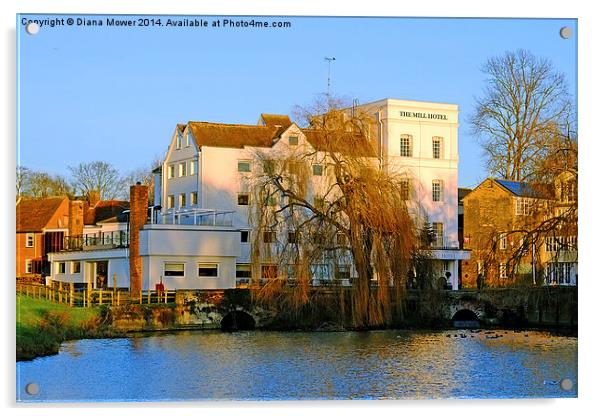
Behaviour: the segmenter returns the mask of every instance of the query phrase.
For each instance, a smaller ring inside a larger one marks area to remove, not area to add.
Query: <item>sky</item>
[[[68,166],[96,160],[107,161],[124,173],[142,167],[150,167],[153,160],[164,154],[176,124],[192,120],[255,125],[261,113],[291,114],[296,105],[307,106],[326,91],[328,67],[325,57],[336,57],[331,66],[331,91],[333,95],[369,102],[388,97],[459,104],[460,111],[458,186],[473,188],[488,176],[480,148],[469,127],[469,117],[474,111],[475,99],[482,95],[486,77],[480,70],[487,58],[523,48],[537,56],[549,59],[557,70],[565,74],[570,92],[576,97],[577,81],[577,24],[575,19],[499,19],[282,17],[254,19],[271,22],[291,22],[290,28],[211,27],[211,21],[225,19],[220,16],[188,16],[187,19],[208,20],[209,27],[165,27],[168,16],[153,16],[164,25],[155,27],[43,26],[35,36],[26,33],[21,19],[76,18],[100,19],[106,24],[106,16],[50,15],[17,15],[17,105],[17,164],[54,174],[69,175]],[[572,29],[572,37],[564,40],[558,33],[565,25]]]

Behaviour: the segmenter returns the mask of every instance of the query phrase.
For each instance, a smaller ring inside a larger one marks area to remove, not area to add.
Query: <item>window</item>
[[[261,268],[261,278],[264,279],[273,279],[277,277],[277,265],[273,265],[269,264],[271,265],[262,265]]]
[[[190,175],[195,175],[197,171],[197,165],[198,161],[194,160],[192,161],[190,161]]]
[[[274,243],[276,242],[276,233],[272,231],[267,231],[263,232],[263,242],[267,244]]]
[[[175,165],[169,165],[168,168],[168,179],[174,178],[175,174]]]
[[[338,279],[350,279],[351,275],[351,269],[350,265],[337,265],[335,269],[335,278]]]
[[[176,140],[176,149],[181,149],[182,143],[182,138],[181,134],[178,133],[178,136]]]
[[[506,263],[499,263],[499,278],[501,279],[505,279],[508,277],[507,274],[507,268]]]
[[[182,277],[184,276],[185,264],[183,263],[165,263],[164,266],[164,276],[169,277]]]
[[[311,265],[310,266],[310,271],[312,278],[316,279],[325,280],[331,278],[329,265],[325,264],[313,264]]]
[[[295,231],[290,231],[288,234],[288,243],[291,244],[297,244],[298,242],[298,233]]]
[[[249,241],[249,231],[247,230],[242,230],[241,233],[241,240],[240,238],[241,243],[248,243]]]
[[[32,260],[30,259],[26,259],[25,262],[25,271],[28,275],[29,274],[33,273]]]
[[[168,195],[167,200],[167,208],[169,209],[174,208],[175,200],[175,199],[174,195]]]
[[[28,233],[27,232],[26,237],[25,247],[34,247],[35,237],[34,238],[34,233]]]
[[[190,134],[187,134],[185,138],[185,145],[186,147],[190,147]]]
[[[199,263],[198,266],[198,276],[201,277],[218,277],[218,264],[212,263]]]
[[[407,179],[403,179],[400,184],[401,199],[405,201],[409,200],[410,198],[410,191],[409,180]]]
[[[185,193],[181,193],[179,196],[179,206],[181,207],[185,207],[186,205],[186,195]]]
[[[549,285],[562,284],[566,285],[571,283],[571,277],[573,274],[573,270],[576,270],[576,263],[557,263],[549,263],[546,265],[545,272],[546,283]]]
[[[238,194],[238,205],[249,205],[249,194],[245,194]]]
[[[289,136],[289,145],[293,146],[297,146],[298,144],[298,136]]]
[[[263,168],[263,173],[267,175],[272,175],[275,171],[275,162],[272,160],[265,160],[263,163],[262,170]]]
[[[251,172],[251,162],[249,161],[238,160],[238,172]]]
[[[437,159],[441,159],[442,141],[442,137],[433,137],[432,142],[432,152],[433,158]]]
[[[577,197],[576,186],[576,180],[569,180],[561,184],[560,195],[560,199],[562,203],[572,202],[576,201]]]
[[[184,162],[180,163],[179,164],[179,177],[181,177],[186,176],[186,163]]]
[[[191,205],[197,205],[198,203],[198,193],[196,192],[191,192],[190,195],[190,201]]]
[[[313,164],[315,165],[312,165],[312,172],[313,176],[322,176],[323,174],[323,169],[322,165],[317,164]]]
[[[441,180],[433,180],[432,183],[432,201],[435,202],[441,202],[443,199],[443,184]]]
[[[573,251],[577,251],[577,236],[550,236],[545,238],[545,252],[556,252],[560,251],[562,252]]]
[[[432,227],[435,239],[433,243],[435,247],[442,247],[444,246],[444,242],[443,223],[439,222],[432,222]]]
[[[516,198],[516,215],[519,216],[523,216],[530,215],[533,205],[533,200],[528,198]]]
[[[506,250],[507,246],[507,237],[506,233],[501,233],[499,236],[499,249],[502,250]]]
[[[337,245],[341,246],[345,246],[348,245],[347,235],[345,233],[339,232],[338,232],[336,236],[336,241]]]
[[[65,274],[66,270],[66,266],[65,262],[60,262],[58,263],[57,264],[57,274]]]
[[[236,267],[236,278],[245,278],[250,279],[252,274],[251,273],[251,265],[249,264],[237,264]]]
[[[81,271],[81,262],[77,261],[73,261],[72,263],[71,261],[71,273],[73,274],[82,272]]]
[[[412,157],[412,136],[407,134],[402,134],[400,140],[400,156],[405,157]]]

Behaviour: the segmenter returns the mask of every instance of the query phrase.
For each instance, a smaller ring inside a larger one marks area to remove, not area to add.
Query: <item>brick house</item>
[[[548,214],[562,206],[553,191],[544,193],[543,189],[535,189],[526,183],[488,178],[467,195],[463,199],[464,217],[464,248],[473,250],[470,260],[463,262],[463,288],[478,287],[477,279],[480,274],[483,278],[483,282],[486,287],[500,287],[512,285],[553,284],[575,284],[577,270],[576,255],[556,255],[559,251],[556,247],[560,241],[566,241],[565,237],[556,236],[555,230],[528,241],[520,230],[531,230],[546,219]],[[519,248],[523,251],[519,257],[517,253]]]
[[[21,278],[36,278],[49,273],[48,253],[62,250],[64,242],[64,237],[71,234],[81,233],[83,225],[83,201],[71,201],[65,197],[55,197],[57,198],[34,199],[18,199],[16,207],[16,277]]]

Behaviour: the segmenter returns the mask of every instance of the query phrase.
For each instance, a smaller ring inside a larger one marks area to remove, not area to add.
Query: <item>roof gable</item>
[[[542,192],[536,189],[531,185],[527,183],[500,179],[494,179],[495,182],[500,185],[511,193],[515,196],[522,197],[541,198],[545,197]]]
[[[67,198],[63,197],[58,197],[56,198],[34,199],[21,199],[16,207],[16,232],[41,232],[47,225],[60,207]]]

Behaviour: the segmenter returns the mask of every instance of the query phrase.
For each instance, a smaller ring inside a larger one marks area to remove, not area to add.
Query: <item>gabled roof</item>
[[[496,182],[516,196],[522,197],[541,198],[545,197],[542,192],[534,188],[530,184],[523,182],[511,181],[509,180],[495,179],[495,183]]]
[[[282,127],[272,126],[264,126],[214,123],[204,122],[191,122],[188,123],[189,129],[192,133],[198,147],[200,148],[204,146],[215,147],[244,148],[244,146],[263,147],[271,147],[274,141],[282,131]]]
[[[261,113],[261,120],[265,126],[273,126],[286,128],[290,126],[292,123],[288,115],[270,114]]]
[[[130,205],[128,201],[110,200],[105,201],[100,201],[93,207],[89,207],[84,214],[84,225],[93,225],[100,222],[121,222],[126,221],[125,217],[121,215],[122,211],[129,209]]]
[[[47,225],[61,205],[66,199],[65,197],[55,197],[57,198],[34,199],[23,199],[19,201],[16,207],[16,232],[41,232]]]
[[[376,157],[376,151],[370,142],[364,136],[349,134],[344,137],[334,141],[328,139],[328,133],[322,130],[310,129],[301,129],[307,140],[315,150],[328,152],[332,152],[354,156],[365,157]]]

